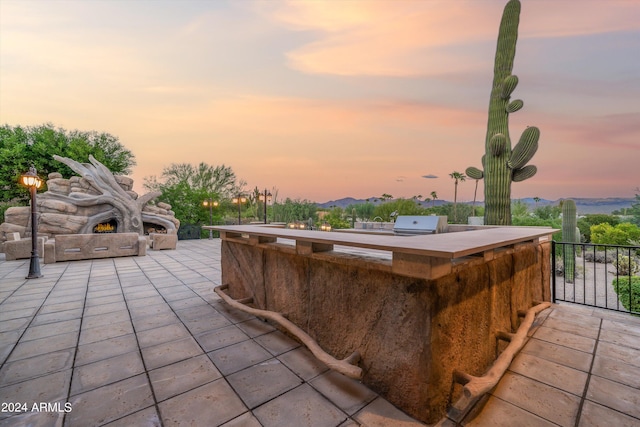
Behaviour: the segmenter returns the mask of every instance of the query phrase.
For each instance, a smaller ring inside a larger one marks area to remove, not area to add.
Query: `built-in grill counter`
[[[255,225],[239,226],[215,226],[222,240],[221,260],[223,285],[228,285],[227,293],[234,299],[252,298],[255,307],[281,313],[311,336],[329,353],[338,358],[346,357],[356,351],[360,353],[364,375],[362,381],[409,414],[428,423],[435,422],[442,416],[457,390],[452,384],[454,370],[481,376],[497,356],[497,337],[516,330],[519,324],[519,314],[537,302],[550,300],[550,242],[553,229],[532,227],[478,227],[470,231],[442,232],[441,218],[424,216],[396,223],[397,233],[377,234],[296,230]],[[420,228],[424,219],[430,223],[418,233],[404,235],[408,229]]]

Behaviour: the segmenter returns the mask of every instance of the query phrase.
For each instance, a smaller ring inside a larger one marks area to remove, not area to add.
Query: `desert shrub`
[[[594,252],[588,249],[584,251],[584,257],[585,261],[589,262],[606,263],[612,263],[615,259],[615,253],[611,251],[606,252],[604,251],[598,251]]]
[[[629,276],[633,275],[639,271],[639,267],[637,261],[632,257],[624,255],[618,255],[617,259],[612,262],[617,271],[617,275],[622,275]]]
[[[556,257],[555,268],[555,275],[561,277],[565,276],[565,264],[563,259],[561,255]],[[574,278],[583,277],[584,273],[584,268],[579,265],[573,265],[574,273]],[[570,283],[568,279],[567,280],[570,284],[572,281]]]
[[[640,228],[634,224],[628,223],[623,223],[612,226],[606,223],[590,226],[591,236],[591,242],[598,244],[626,245],[630,245],[635,241],[640,240]]]
[[[624,277],[625,276],[614,279],[613,284],[614,289],[617,294],[620,301],[625,308],[630,311],[636,313],[640,312],[640,277],[636,276],[628,277],[630,276]]]

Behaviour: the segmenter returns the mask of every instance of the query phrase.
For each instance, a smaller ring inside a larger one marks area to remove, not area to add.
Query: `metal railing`
[[[631,246],[553,242],[552,247],[552,266],[551,277],[553,302],[561,301],[613,310],[633,314],[640,314],[640,272],[638,268],[640,264],[640,246]]]

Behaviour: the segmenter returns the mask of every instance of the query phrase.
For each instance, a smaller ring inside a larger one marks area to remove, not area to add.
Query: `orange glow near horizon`
[[[144,177],[157,176],[171,163],[228,165],[248,187],[269,188],[279,200],[288,197],[323,202],[345,197],[370,198],[385,193],[405,198],[437,192],[439,199],[452,200],[454,185],[448,174],[479,165],[483,154],[497,30],[505,0],[459,0],[452,2],[356,0],[348,2],[316,1],[195,2],[163,1],[160,8],[145,2],[124,3],[101,0],[89,2],[0,0],[0,125],[31,126],[49,123],[66,129],[94,130],[113,134],[136,156],[135,191],[143,193]],[[640,108],[640,60],[634,53],[640,33],[640,2],[618,0],[595,0],[581,3],[579,14],[572,0],[548,2],[523,1],[514,71],[521,81],[513,96],[524,100],[524,108],[509,119],[512,146],[527,126],[535,125],[541,129],[540,149],[531,162],[539,168],[535,178],[512,185],[512,197],[632,197],[640,182]],[[470,180],[459,185],[458,200],[473,200],[474,182]]]

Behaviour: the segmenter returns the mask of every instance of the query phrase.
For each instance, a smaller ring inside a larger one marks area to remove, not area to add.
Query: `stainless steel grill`
[[[447,231],[447,216],[398,216],[393,229],[394,233],[400,235],[417,235],[442,233]]]

